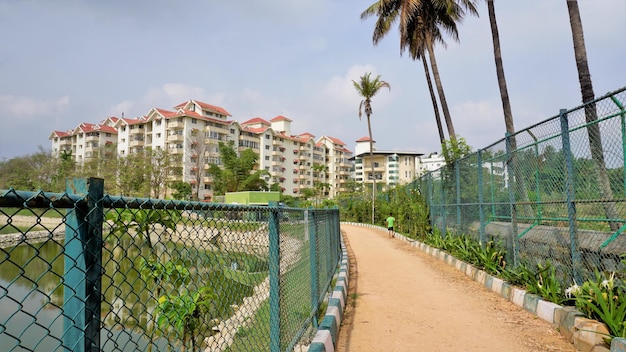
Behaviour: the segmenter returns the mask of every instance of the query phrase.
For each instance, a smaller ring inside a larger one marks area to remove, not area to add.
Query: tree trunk
[[[500,47],[499,33],[496,19],[494,3],[493,0],[488,0],[487,4],[491,30],[497,78],[499,87],[504,116],[506,132],[510,133],[509,141],[512,153],[516,151],[517,147],[514,124],[512,114],[505,75]],[[513,175],[518,185],[521,198],[525,204],[523,207],[525,216],[534,217],[534,212],[531,206],[526,186],[522,176],[522,167],[514,156],[511,161],[513,169]]]
[[[618,219],[619,215],[612,200],[613,196],[607,171],[602,146],[602,140],[599,125],[595,122],[597,119],[597,112],[595,103],[591,103],[595,98],[588,64],[583,31],[577,0],[566,0],[567,4],[572,34],[576,62],[581,90],[583,104],[589,103],[585,106],[585,116],[587,124],[587,132],[590,146],[591,156],[595,163],[595,170],[598,181],[598,186],[603,203],[605,214],[608,219]],[[609,222],[611,231],[618,231],[621,226],[619,222]]]
[[[430,75],[428,65],[426,61],[426,57],[422,57],[421,60],[423,62],[424,70],[430,94],[436,121],[440,140],[440,144],[443,146],[445,142],[445,137],[442,126],[441,118],[439,113],[438,106]]]
[[[515,131],[506,81],[504,72],[500,46],[499,34],[497,25],[493,0],[488,0],[487,3],[494,50],[494,56],[497,76],[503,108],[506,130],[506,131],[514,135]],[[516,150],[516,143],[513,138],[511,141],[511,146]]]
[[[433,73],[434,78],[443,112],[449,135],[451,141],[456,142],[456,135],[451,118],[448,107],[437,66],[432,43],[428,43],[428,50],[430,61],[431,66]]]
[[[373,226],[375,223],[375,217],[374,213],[375,209],[375,200],[376,186],[375,172],[373,154],[373,142],[371,125],[370,120],[370,114],[367,114],[367,120],[369,136],[369,140],[370,152],[369,150],[370,158],[370,162],[372,178],[372,210],[371,219]]]

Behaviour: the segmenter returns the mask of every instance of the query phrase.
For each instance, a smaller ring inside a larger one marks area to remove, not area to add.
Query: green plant
[[[608,277],[603,273],[596,272],[594,280],[588,280],[580,286],[575,283],[565,291],[568,297],[574,297],[576,308],[582,313],[589,318],[598,320],[606,325],[612,337],[626,337],[626,285],[623,280],[615,277],[615,272]]]
[[[557,277],[555,268],[549,260],[544,264],[540,263],[536,264],[536,271],[531,269],[525,265],[520,265],[520,272],[526,288],[529,293],[536,294],[540,296],[544,299],[557,304],[560,304],[566,301],[566,297],[561,285],[560,281]]]
[[[156,309],[157,318],[156,321],[159,328],[167,330],[168,328],[173,327],[178,336],[182,338],[184,346],[190,345],[192,351],[197,351],[196,347],[198,343],[196,333],[199,330],[209,330],[218,323],[215,319],[208,319],[206,315],[210,312],[213,302],[217,297],[210,286],[205,286],[194,292],[186,292],[176,295],[177,294],[162,295],[158,300],[158,305]]]
[[[500,275],[506,269],[505,250],[501,248],[493,241],[488,241],[483,249],[481,246],[473,246],[471,249],[473,258],[475,258],[475,264],[482,268],[487,272],[494,275]]]

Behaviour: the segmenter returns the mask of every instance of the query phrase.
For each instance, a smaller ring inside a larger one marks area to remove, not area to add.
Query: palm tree
[[[456,136],[440,76],[434,51],[434,44],[438,42],[445,46],[445,42],[441,34],[443,28],[454,40],[458,41],[458,33],[456,24],[462,20],[466,10],[473,14],[477,13],[472,0],[379,0],[361,14],[362,20],[373,15],[378,16],[373,35],[373,41],[375,45],[387,34],[394,23],[398,20],[399,24],[401,47],[401,54],[406,48],[410,52],[411,58],[423,61],[439,132],[440,140],[443,146],[444,140],[436,99],[433,92],[427,63],[425,61],[427,53],[429,59],[448,132],[451,140],[456,142]]]
[[[596,165],[595,169],[601,196],[604,201],[603,205],[607,219],[618,219],[619,215],[612,200],[613,196],[607,171],[602,146],[602,141],[599,126],[595,121],[597,121],[597,114],[596,105],[592,102],[595,98],[590,72],[588,64],[583,31],[577,0],[566,0],[567,4],[573,41],[576,62],[581,90],[583,104],[587,104],[585,107],[585,116],[587,124],[587,131],[592,158]],[[612,231],[618,231],[621,226],[619,222],[608,222]]]
[[[503,109],[506,131],[511,134],[515,134],[515,131],[507,86],[506,80],[504,72],[501,52],[500,47],[499,33],[496,18],[494,4],[494,0],[487,0],[488,12],[492,36],[492,40],[494,49],[494,58],[496,67],[496,71]],[[513,137],[511,142],[513,149],[516,149],[516,144]]]
[[[375,79],[371,79],[371,73],[367,73],[360,77],[360,82],[352,80],[353,84],[359,95],[363,97],[359,106],[359,119],[361,119],[363,111],[364,111],[367,118],[368,131],[369,135],[369,147],[372,181],[372,224],[374,224],[375,197],[376,183],[373,158],[373,140],[371,126],[371,119],[370,119],[372,112],[371,100],[378,92],[381,88],[385,87],[390,90],[390,84],[380,79],[381,75],[377,75]]]

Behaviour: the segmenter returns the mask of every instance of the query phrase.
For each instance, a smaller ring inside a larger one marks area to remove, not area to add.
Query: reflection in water
[[[142,264],[151,257],[150,248],[131,236],[125,235],[119,238],[108,238],[103,249],[102,303],[101,318],[104,325],[101,336],[102,351],[125,351],[144,350],[149,343],[156,351],[163,350],[165,346],[177,349],[178,343],[174,338],[171,342],[162,337],[170,333],[156,329],[154,312],[159,296],[166,293],[171,294],[181,290],[194,291],[205,285],[211,285],[218,297],[211,308],[210,318],[224,319],[232,314],[232,305],[241,304],[243,298],[252,294],[254,282],[241,283],[225,277],[224,268],[234,267],[250,271],[267,271],[267,263],[257,257],[240,253],[224,253],[184,246],[180,243],[160,242],[155,245],[157,261],[163,263],[172,262],[182,265],[189,270],[191,280],[185,284],[169,282],[163,277],[158,280],[148,274]],[[62,280],[64,269],[63,241],[51,241],[0,249],[0,345],[3,350],[23,350],[48,351],[61,350],[63,331],[63,289]]]

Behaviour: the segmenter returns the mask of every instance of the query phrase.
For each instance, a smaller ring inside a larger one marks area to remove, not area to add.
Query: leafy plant
[[[626,337],[626,285],[623,280],[616,278],[614,272],[608,277],[603,273],[595,272],[595,280],[588,280],[579,287],[576,283],[566,290],[567,297],[575,297],[575,304],[577,309],[588,317],[603,322],[607,327],[612,337]]]
[[[560,304],[566,301],[566,298],[559,279],[557,277],[555,268],[549,260],[544,264],[540,263],[536,264],[536,271],[531,269],[525,265],[520,265],[519,270],[528,293],[536,294],[540,296],[544,299],[557,304]]]
[[[205,286],[194,292],[185,292],[178,295],[176,294],[162,295],[158,300],[158,305],[156,309],[157,317],[156,323],[159,328],[167,330],[168,328],[173,327],[178,336],[182,338],[184,346],[190,345],[192,351],[195,351],[198,343],[197,339],[196,332],[200,330],[209,330],[218,323],[216,320],[206,318],[207,314],[211,311],[212,303],[218,298],[210,286]]]

